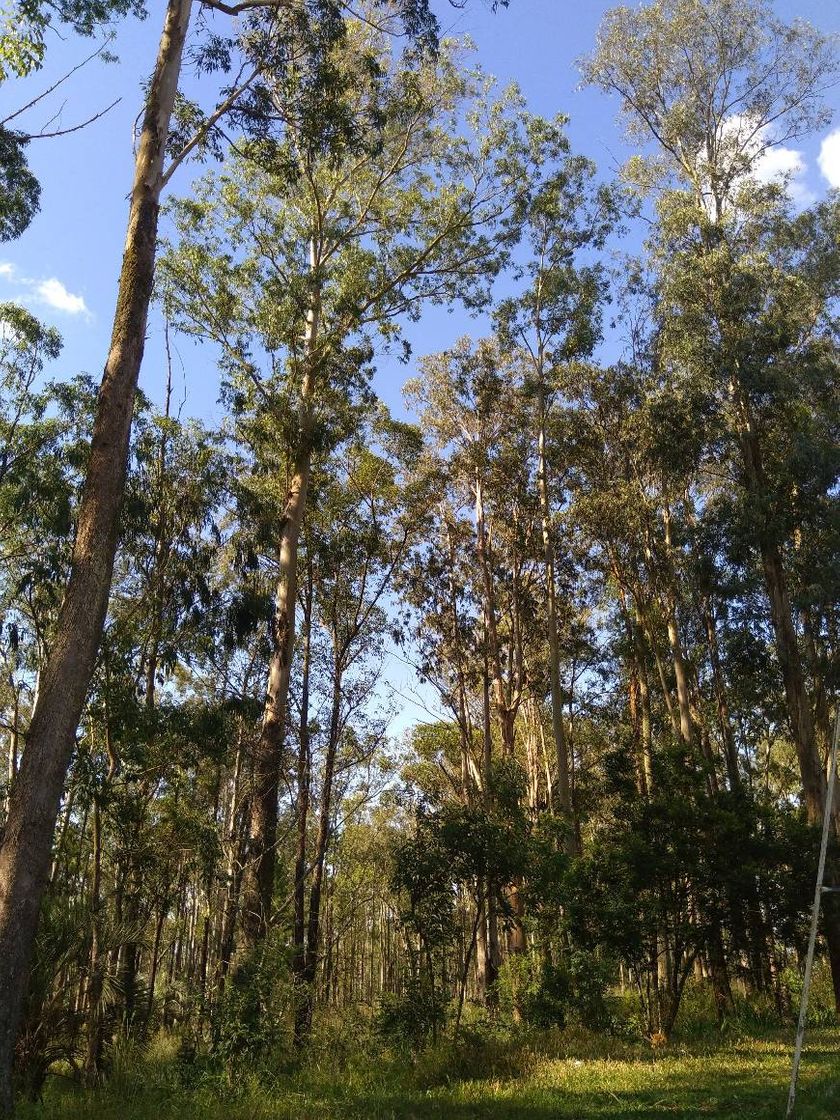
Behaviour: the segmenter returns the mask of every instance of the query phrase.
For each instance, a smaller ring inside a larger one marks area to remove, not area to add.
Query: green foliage
[[[641,1108],[653,1120],[691,1120],[701,1114],[715,1120],[773,1120],[784,1108],[790,1069],[790,1032],[747,1031],[721,1038],[707,1019],[707,1035],[653,1054],[648,1046],[576,1032],[530,1032],[517,1037],[500,1034],[454,1048],[446,1041],[421,1053],[412,1064],[400,1052],[340,1064],[316,1061],[282,1080],[266,1079],[261,1085],[244,1069],[234,1083],[206,1081],[190,1088],[179,1083],[178,1040],[158,1038],[144,1055],[133,1050],[113,1084],[95,1092],[76,1092],[59,1083],[51,1086],[42,1105],[21,1104],[21,1120],[179,1120],[186,1114],[204,1120],[406,1120],[419,1116],[447,1120],[461,1113],[484,1120],[530,1120],[547,1115],[565,1120],[586,1115],[621,1120]],[[837,1030],[816,1028],[803,1068],[797,1110],[804,1120],[831,1120],[835,1114]]]
[[[451,42],[416,68],[389,56],[386,44],[370,32],[356,27],[334,63],[345,73],[344,106],[353,116],[358,148],[323,148],[318,129],[326,126],[321,116],[288,125],[267,153],[256,149],[228,162],[220,175],[206,176],[189,198],[172,206],[179,241],[163,255],[159,272],[166,309],[183,330],[213,339],[220,347],[230,398],[245,436],[255,443],[297,447],[301,438],[299,397],[305,369],[311,379],[311,446],[323,455],[353,431],[353,406],[367,391],[371,345],[378,335],[388,346],[400,340],[402,321],[417,317],[423,304],[461,302],[473,307],[487,303],[490,283],[515,237],[515,200],[526,188],[533,158],[527,144],[527,117],[519,97],[509,92],[496,98],[485,76],[465,68],[459,47]],[[452,115],[469,118],[464,135],[452,136]],[[304,343],[307,314],[315,335]],[[297,102],[297,87],[283,100]]]
[[[85,377],[59,384],[42,381],[47,367],[61,352],[61,339],[55,328],[45,326],[22,306],[0,303],[0,661],[4,667],[3,702],[26,709],[24,698],[31,688],[31,675],[49,638],[68,565],[73,522],[92,415],[92,386]]]
[[[0,125],[0,242],[12,240],[20,236],[30,223],[39,209],[41,190],[39,183],[28,167],[25,156],[26,139]]]
[[[532,954],[511,955],[503,964],[497,981],[498,1007],[507,1021],[519,1016],[523,1022],[537,1029],[562,1028],[566,1025],[571,993],[570,979],[567,970],[562,967],[556,967],[549,961],[540,961]]]
[[[436,1037],[443,1029],[446,1023],[448,1009],[444,996],[431,985],[428,979],[422,976],[407,977],[400,993],[387,993],[382,997],[375,1019],[375,1028],[381,1039],[390,1045],[408,1043],[415,1047],[421,1046],[431,1037]]]
[[[139,397],[105,635],[74,752],[19,1053],[21,1081],[36,1096],[49,1070],[113,1082],[98,1096],[65,1097],[47,1081],[48,1108],[224,1115],[610,1115],[778,1111],[754,1071],[782,1083],[782,1041],[771,1033],[797,1001],[818,837],[800,805],[800,761],[810,752],[819,780],[837,684],[840,530],[836,284],[840,259],[840,206],[836,196],[797,214],[780,187],[753,174],[767,150],[823,120],[819,88],[835,74],[831,43],[801,24],[783,29],[762,0],[664,0],[609,12],[588,77],[621,95],[635,130],[659,146],[634,158],[626,176],[655,203],[643,258],[611,279],[602,258],[628,196],[598,182],[591,162],[570,152],[563,118],[533,118],[515,89],[499,94],[458,43],[434,44],[438,28],[424,0],[365,4],[366,20],[349,19],[340,0],[309,0],[243,15],[234,39],[211,34],[193,56],[198,70],[232,75],[243,60],[260,70],[229,119],[233,154],[171,207],[173,239],[158,269],[159,296],[175,327],[214,348],[228,415],[218,431],[186,420]],[[0,810],[6,807],[66,579],[93,409],[91,382],[46,383],[61,340],[22,307],[0,305],[0,730],[10,746]],[[382,349],[408,358],[404,327],[432,304],[490,311],[495,334],[423,359],[406,395],[419,423],[396,422],[376,400],[372,381]],[[395,643],[436,695],[442,716],[391,743],[381,685]],[[81,30],[140,5],[25,3],[5,72],[38,67],[44,30],[69,22]],[[17,235],[38,207],[21,136],[0,132],[0,236]],[[236,956],[256,848],[275,839],[269,937],[247,960]],[[609,297],[629,346],[611,367],[595,363]],[[170,148],[178,151],[208,118],[180,96]],[[813,1020],[827,1025],[832,996],[821,968]],[[194,154],[221,154],[221,133],[211,129]],[[508,297],[492,307],[495,279],[505,267]],[[389,37],[398,27],[414,39],[405,49]]]
[[[584,949],[573,948],[560,951],[557,963],[545,958],[541,960],[533,953],[509,957],[503,964],[498,983],[500,1009],[509,1017],[517,1012],[525,1024],[540,1030],[565,1027],[571,1020],[588,1030],[612,1032],[620,1026],[608,994],[615,975],[614,963],[605,957]]]
[[[767,143],[795,138],[827,121],[822,94],[838,70],[832,41],[801,20],[788,27],[774,16],[771,5],[763,0],[657,0],[638,8],[616,7],[607,13],[599,33],[597,50],[582,64],[587,80],[620,97],[624,116],[632,139],[648,141],[652,133],[660,147],[658,169],[648,162],[646,170],[662,170],[664,156],[671,171],[720,202],[745,174],[751,173]]]
[[[62,27],[69,27],[78,34],[89,37],[111,22],[130,14],[143,18],[147,12],[144,0],[46,0],[5,0],[0,13],[0,83],[11,77],[23,77],[42,66],[45,57],[47,37],[52,29],[59,34]]]
[[[266,943],[247,960],[237,964],[227,982],[214,1021],[212,1054],[232,1079],[236,1070],[244,1064],[251,1066],[277,1061],[290,1048],[289,1019],[293,999],[292,988],[286,955],[275,939]]]
[[[421,935],[427,944],[440,946],[453,934],[455,887],[469,888],[477,878],[502,883],[511,882],[524,868],[527,857],[524,839],[524,822],[510,803],[501,805],[497,816],[479,807],[472,808],[450,802],[433,812],[418,808],[413,833],[396,839],[392,882],[402,901],[401,913],[404,921]],[[505,767],[500,773],[510,773]]]
[[[49,1070],[56,1061],[75,1061],[82,1017],[66,1004],[55,984],[63,970],[84,965],[85,951],[89,946],[90,912],[66,897],[59,896],[48,901],[41,914],[28,992],[15,1052],[15,1075],[21,1093],[33,1101],[40,1098]]]

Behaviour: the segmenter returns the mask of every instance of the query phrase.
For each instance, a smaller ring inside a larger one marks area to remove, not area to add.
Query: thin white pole
[[[803,1045],[813,964],[821,901],[824,890],[823,883],[827,851],[831,825],[831,817],[833,794],[837,770],[837,760],[838,738],[840,734],[840,705],[838,705],[835,721],[823,822],[822,837],[804,978],[786,1114],[786,1120],[792,1116],[795,1102],[798,1075]]]

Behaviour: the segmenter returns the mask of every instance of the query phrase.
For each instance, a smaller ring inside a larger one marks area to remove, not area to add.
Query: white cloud
[[[749,130],[749,123],[741,117],[737,117],[737,131],[744,129],[744,134],[750,137],[745,146],[745,154],[751,161],[750,175],[764,185],[775,181],[784,183],[793,203],[803,207],[815,201],[816,196],[806,185],[804,179],[807,168],[803,153],[799,150],[772,143],[772,132],[766,125],[753,134]]]
[[[68,290],[64,283],[55,277],[40,279],[20,275],[16,266],[12,262],[0,261],[0,280],[12,283],[17,290],[12,297],[14,301],[24,305],[40,305],[49,307],[56,311],[73,316],[83,316],[90,321],[92,317],[83,297]]]
[[[775,180],[784,182],[789,196],[796,206],[804,208],[815,202],[817,196],[806,184],[804,178],[807,168],[802,152],[780,145],[766,148],[757,159],[753,169],[753,175],[760,183],[769,183]]]
[[[55,278],[50,278],[36,283],[35,290],[38,301],[44,303],[53,308],[71,315],[83,314],[89,315],[88,309],[83,298],[68,291],[62,282]]]
[[[753,166],[753,176],[764,184],[772,181],[789,175],[795,178],[802,175],[806,168],[801,152],[780,145],[780,146],[765,148],[757,158]]]
[[[784,187],[795,206],[803,208],[816,201],[816,196],[806,183],[807,164],[801,151],[779,144],[774,144],[772,128],[766,125],[757,125],[749,116],[733,114],[721,123],[718,139],[724,160],[729,159],[737,162],[744,169],[732,185],[736,187],[748,177],[762,184],[778,183]],[[701,168],[704,161],[702,152],[698,157]]]
[[[815,203],[818,199],[818,195],[802,181],[795,178],[787,184],[787,190],[789,195],[796,207],[804,209]]]
[[[66,288],[62,282],[55,277],[49,277],[45,280],[37,280],[31,277],[20,276],[16,266],[9,261],[0,261],[0,280],[6,280],[13,285],[12,298],[16,303],[26,307],[36,306],[52,307],[54,311],[62,311],[64,315],[81,315],[90,321],[93,317],[82,296],[77,296]]]
[[[821,144],[818,161],[822,174],[832,187],[840,189],[840,128],[833,131],[824,138]]]

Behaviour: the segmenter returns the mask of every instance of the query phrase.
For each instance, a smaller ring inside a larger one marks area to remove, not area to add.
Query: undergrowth
[[[543,1028],[501,1024],[483,1011],[468,1007],[456,1039],[448,1032],[423,1046],[385,1033],[374,1009],[322,1018],[303,1056],[296,1056],[288,1039],[260,1060],[220,1061],[172,1033],[159,1033],[145,1045],[125,1042],[112,1048],[108,1079],[99,1090],[84,1090],[60,1069],[50,1078],[42,1102],[21,1105],[21,1120],[392,1120],[504,1120],[509,1117],[530,1120],[643,1117],[654,1120],[678,1117],[726,1120],[777,1120],[784,1114],[793,1032],[792,1024],[781,1025],[772,1002],[736,997],[734,1011],[721,1023],[715,1022],[708,992],[694,988],[687,994],[677,1031],[665,1045],[652,1046],[635,1023],[629,996],[621,1002],[620,1030],[593,1031],[572,1020],[565,1027]],[[797,1115],[802,1120],[836,1120],[840,1115],[840,1028],[826,1016],[827,997],[818,984],[806,1045]]]

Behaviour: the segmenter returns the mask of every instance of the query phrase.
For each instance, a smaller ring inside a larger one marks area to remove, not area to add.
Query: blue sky
[[[118,96],[122,101],[102,119],[66,137],[32,141],[29,159],[43,186],[42,210],[20,241],[0,246],[0,300],[19,299],[62,332],[66,348],[52,375],[71,376],[82,370],[98,378],[106,355],[122,249],[133,161],[132,134],[142,101],[141,85],[153,65],[164,4],[159,1],[147,21],[124,21],[112,48],[121,60],[117,63],[90,62],[46,100],[15,120],[13,125],[31,132],[71,126],[101,111]],[[472,36],[482,65],[503,82],[518,81],[533,111],[549,116],[561,111],[570,117],[568,132],[573,148],[592,158],[608,178],[628,156],[616,119],[617,103],[594,89],[579,89],[575,60],[592,48],[600,19],[612,4],[597,0],[511,0],[511,8],[492,14],[483,0],[472,0],[462,12],[435,0],[445,32]],[[776,155],[779,168],[799,168],[794,189],[803,202],[821,196],[830,184],[820,169],[820,155],[833,184],[840,187],[840,111],[826,131]],[[214,422],[222,416],[212,354],[185,340],[175,341],[176,397],[184,412]],[[8,82],[0,87],[0,120],[14,112],[90,53],[91,43],[70,36],[50,42],[46,69],[24,82]],[[417,355],[443,349],[464,333],[481,333],[482,328],[462,313],[433,309],[407,332]],[[835,0],[777,0],[776,11],[783,18],[803,17],[827,32],[840,32],[840,4]],[[140,386],[160,403],[164,376],[161,322],[153,314]],[[414,371],[394,361],[384,361],[375,381],[380,395],[394,410],[402,410],[401,385]],[[173,178],[172,189],[184,193],[194,172],[189,166]],[[827,100],[840,110],[840,91],[835,87]],[[405,705],[397,726],[411,722],[410,707]],[[410,673],[397,683],[407,687]]]
[[[114,47],[120,63],[91,62],[46,100],[13,123],[35,133],[54,117],[50,129],[70,126],[98,112],[119,96],[123,100],[102,119],[67,137],[32,141],[29,158],[43,185],[42,210],[20,241],[0,246],[0,299],[20,299],[63,332],[66,347],[56,372],[70,376],[82,369],[98,377],[106,354],[125,227],[126,199],[132,176],[132,132],[141,103],[141,85],[154,61],[162,2],[144,22],[124,21]],[[534,111],[549,115],[562,111],[570,116],[569,135],[574,149],[591,157],[607,177],[628,155],[615,118],[617,103],[594,89],[580,89],[574,60],[591,49],[601,17],[611,5],[601,0],[511,0],[511,8],[492,14],[483,0],[471,0],[466,11],[436,2],[445,31],[473,37],[483,66],[503,82],[518,81]],[[218,382],[211,356],[182,341],[176,344],[180,393],[186,412],[211,420],[219,419]],[[16,110],[90,52],[90,43],[70,36],[50,42],[47,68],[25,82],[6,82],[0,89],[0,119]],[[409,332],[417,353],[445,348],[460,334],[482,329],[460,313],[433,309]],[[825,31],[840,31],[840,4],[835,0],[779,0],[775,8],[783,18],[804,17]],[[828,186],[818,167],[821,135],[801,144],[801,155],[782,155],[782,162],[800,159],[805,169],[796,182],[804,198],[819,196]],[[153,318],[140,384],[155,399],[160,399],[163,380],[161,324]],[[385,362],[377,378],[377,390],[392,407],[401,408],[400,385],[413,372],[396,362]],[[840,129],[833,141],[833,174],[840,185]],[[174,177],[172,189],[186,191],[193,170],[187,167]],[[834,108],[840,108],[840,90],[832,91]]]

